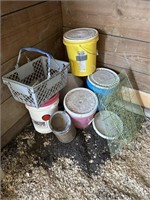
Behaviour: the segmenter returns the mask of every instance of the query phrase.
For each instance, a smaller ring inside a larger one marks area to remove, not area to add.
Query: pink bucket
[[[84,128],[88,127],[92,120],[94,115],[96,112],[98,104],[98,100],[96,95],[95,94],[95,93],[88,89],[79,87],[81,88],[72,89],[65,95],[64,102],[64,107],[68,114],[71,116],[72,120],[73,123],[76,128],[84,129]]]

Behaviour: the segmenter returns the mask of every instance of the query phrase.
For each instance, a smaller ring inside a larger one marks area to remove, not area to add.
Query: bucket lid
[[[73,29],[69,31],[64,34],[64,38],[70,40],[84,40],[91,39],[97,36],[98,35],[98,31],[96,29],[88,28],[76,28],[78,29]]]
[[[93,127],[97,134],[103,138],[110,140],[112,140],[118,137],[123,131],[123,123],[121,119],[114,113],[110,111],[101,111],[103,112],[99,112],[96,114],[92,123]]]
[[[65,97],[64,101],[66,108],[70,111],[74,113],[81,114],[86,114],[91,112],[95,109],[96,109],[97,102],[97,98],[95,94],[90,90],[85,88],[76,88],[67,93]]]
[[[110,87],[108,88],[115,86],[113,85],[117,85],[119,82],[119,76],[113,71],[109,69],[103,68],[99,68],[95,71],[97,72],[95,72],[88,77],[90,81],[94,83],[98,86],[99,86]]]

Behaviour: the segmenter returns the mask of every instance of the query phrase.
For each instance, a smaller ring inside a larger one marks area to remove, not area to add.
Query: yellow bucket
[[[98,35],[98,31],[94,29],[90,28],[76,28],[78,29],[73,29],[65,33],[63,37],[63,43],[66,45],[67,51],[68,56],[71,67],[71,71],[73,75],[78,76],[87,76],[91,74],[95,71],[96,67],[97,44],[98,39],[99,39]]]

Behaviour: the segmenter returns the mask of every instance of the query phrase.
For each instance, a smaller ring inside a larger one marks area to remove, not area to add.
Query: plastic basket
[[[16,66],[14,70],[7,74],[2,77],[3,81],[9,88],[15,100],[33,107],[39,107],[52,97],[54,95],[58,92],[67,84],[67,80],[69,65],[69,64],[70,63],[57,60],[56,60],[49,54],[39,49],[33,48],[24,48],[20,49]],[[47,55],[45,56],[41,56],[19,67],[19,65],[18,65],[21,55],[23,51],[30,51],[37,52],[43,54]]]

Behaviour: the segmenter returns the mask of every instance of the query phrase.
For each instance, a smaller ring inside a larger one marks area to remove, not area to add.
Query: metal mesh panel
[[[116,88],[112,94],[105,96],[98,95],[99,103],[99,110],[103,111],[101,110],[109,111],[117,115],[122,122],[123,124],[123,130],[121,130],[120,124],[119,120],[113,120],[112,116],[110,115],[111,120],[112,124],[112,128],[115,128],[116,134],[117,134],[115,138],[110,140],[109,139],[107,140],[109,148],[111,155],[114,155],[124,147],[125,145],[130,144],[130,142],[136,138],[137,138],[141,125],[144,121],[145,119],[143,109],[139,105],[139,101],[136,95],[125,71],[123,71],[119,74],[120,82],[120,83],[117,88]],[[109,136],[110,135],[115,131],[111,130],[110,131],[109,124],[107,122],[106,118],[102,118],[105,125],[106,130]],[[134,102],[136,99],[136,105]]]

